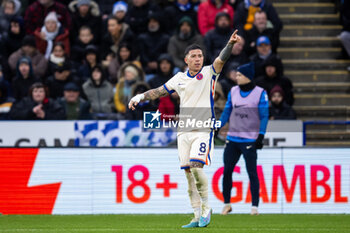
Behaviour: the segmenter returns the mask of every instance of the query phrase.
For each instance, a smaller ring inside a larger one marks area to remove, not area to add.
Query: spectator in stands
[[[200,33],[204,36],[209,30],[214,29],[214,28],[216,24],[216,17],[218,13],[223,12],[229,15],[230,28],[231,27],[232,29],[232,25],[231,23],[233,19],[234,11],[232,7],[227,3],[227,0],[208,0],[203,2],[199,5],[198,12],[198,25]]]
[[[168,54],[161,54],[158,59],[158,69],[157,73],[153,78],[148,81],[148,83],[151,89],[156,88],[166,83],[173,75],[174,67],[174,63],[172,57]]]
[[[119,22],[124,22],[125,20],[126,15],[128,7],[128,4],[123,1],[117,1],[113,6],[112,15],[113,15],[117,18]]]
[[[140,60],[143,66],[144,71],[148,74],[154,74],[157,70],[157,60],[161,53],[167,53],[167,48],[169,40],[169,36],[162,32],[160,23],[161,17],[159,13],[153,13],[148,16],[148,31],[139,35],[137,41],[138,49],[140,56]]]
[[[340,6],[341,12],[341,21],[343,26],[343,30],[339,36],[342,43],[346,51],[348,56],[350,57],[350,1],[343,1],[341,7]],[[348,66],[347,69],[350,73],[350,66]]]
[[[46,84],[48,88],[50,95],[51,98],[57,99],[62,97],[63,95],[64,87],[67,83],[74,82],[78,85],[80,86],[80,81],[78,77],[71,73],[71,66],[67,61],[63,63],[56,66],[53,70],[54,71],[53,75],[49,76],[46,81]]]
[[[35,40],[36,39],[32,36],[28,35],[23,39],[21,48],[11,54],[8,60],[9,65],[13,73],[15,73],[17,67],[17,63],[20,58],[24,56],[30,57],[32,65],[33,71],[36,77],[41,78],[43,78],[46,72],[47,66],[47,61],[43,55],[36,49]]]
[[[79,35],[78,37],[74,39],[74,42],[71,51],[71,56],[72,61],[76,62],[80,64],[83,63],[85,56],[85,51],[87,46],[90,45],[94,45],[95,43],[94,35],[92,34],[91,29],[87,26],[82,26],[79,30]]]
[[[281,60],[279,56],[278,55],[273,53],[271,47],[271,43],[268,37],[264,36],[262,36],[258,38],[256,43],[257,47],[257,53],[256,53],[250,57],[250,60],[254,62],[255,66],[255,77],[258,77],[264,75],[265,71],[264,70],[264,61],[271,57],[275,57],[274,62],[276,62],[275,66],[277,66],[279,71],[280,71],[281,75],[283,75],[283,65]]]
[[[183,71],[184,71],[187,65],[185,64],[184,59],[184,54],[185,50],[189,45],[193,44],[197,44],[203,48],[204,48],[204,43],[203,39],[201,35],[197,33],[196,28],[191,18],[187,16],[185,16],[179,21],[176,32],[169,40],[167,51],[172,57],[174,61],[175,65]]]
[[[166,17],[166,21],[167,29],[168,33],[173,34],[178,32],[178,29],[181,18],[182,19],[186,16],[191,20],[192,24],[192,30],[197,30],[197,13],[194,9],[194,5],[192,4],[191,0],[175,0],[173,4],[169,6],[164,9],[164,14]]]
[[[127,43],[133,44],[135,37],[128,24],[117,21],[119,20],[115,17],[113,16],[108,19],[108,33],[103,37],[101,47],[102,58],[104,66],[107,67],[114,56],[117,53],[120,43],[125,42],[129,42]]]
[[[278,45],[279,45],[279,34],[271,28],[267,28],[267,17],[266,12],[262,11],[257,11],[255,14],[254,18],[254,22],[252,28],[244,33],[244,37],[246,41],[246,45],[245,50],[249,56],[256,52],[256,40],[261,36],[266,36],[270,39],[272,48],[272,51],[276,53]]]
[[[46,59],[49,59],[49,57],[52,51],[53,46],[55,42],[62,42],[65,48],[65,52],[68,56],[70,53],[70,48],[69,33],[68,29],[65,28],[61,26],[61,24],[58,20],[57,16],[55,12],[50,12],[46,17],[44,22],[44,26],[40,28],[37,28],[34,33],[36,40],[37,49],[43,54],[44,54]]]
[[[65,110],[66,120],[86,120],[91,119],[90,110],[90,103],[83,99],[79,96],[80,92],[80,88],[73,82],[68,82],[64,87],[64,93],[63,97],[59,101]]]
[[[237,68],[240,65],[234,64],[233,63],[225,68],[228,70],[225,73],[225,74],[224,78],[220,79],[219,81],[222,87],[222,88],[225,98],[227,98],[228,94],[233,86],[236,86],[237,84],[236,74]]]
[[[82,26],[86,26],[90,28],[92,34],[95,35],[95,39],[98,43],[99,42],[100,36],[102,31],[101,28],[102,21],[100,16],[100,12],[98,4],[94,1],[90,0],[74,0],[76,1],[72,1],[69,5],[69,9],[72,13],[72,30],[70,34],[71,41],[74,41],[78,36],[79,31]]]
[[[33,67],[32,69],[31,59],[28,57],[22,57],[17,61],[16,75],[12,80],[12,86],[14,97],[16,100],[20,100],[24,97],[28,95],[28,91],[33,83],[40,81],[34,76],[33,71]]]
[[[273,55],[266,59],[264,63],[263,64],[264,75],[256,78],[256,84],[261,87],[265,89],[268,93],[271,91],[274,86],[279,85],[282,89],[284,93],[284,98],[287,104],[292,105],[293,105],[294,101],[293,87],[292,83],[288,78],[283,76],[281,69],[280,71],[280,67],[278,64],[280,60],[279,59],[279,58]]]
[[[83,90],[88,100],[91,104],[91,109],[92,113],[112,113],[114,108],[113,103],[113,88],[111,84],[107,81],[102,67],[98,65],[92,68],[91,77],[83,85]]]
[[[132,0],[128,10],[127,13],[125,20],[130,26],[133,32],[137,35],[147,32],[148,26],[148,17],[150,13],[160,12],[160,7],[159,9],[158,5],[152,3],[151,0]]]
[[[140,67],[142,67],[141,63],[137,60],[135,60],[132,48],[130,44],[125,42],[124,42],[120,44],[120,45],[116,55],[109,64],[108,69],[110,80],[112,84],[116,84],[118,81],[118,75],[120,67],[127,62],[131,62]]]
[[[0,39],[7,37],[8,28],[10,27],[10,23],[11,19],[12,18],[17,15],[19,15],[19,13],[21,6],[21,2],[18,0],[3,0],[0,9]]]
[[[221,51],[222,48],[226,46],[226,41],[229,39],[233,32],[233,29],[231,28],[230,21],[230,15],[224,12],[220,12],[216,15],[215,22],[215,28],[207,32],[204,38],[204,40],[206,48],[206,56],[207,61],[211,64]]]
[[[56,67],[59,67],[63,65],[66,61],[67,60],[68,62],[68,58],[66,56],[64,48],[64,44],[60,42],[58,42],[54,44],[52,51],[48,60],[48,65],[47,76],[54,74]]]
[[[116,2],[116,0],[102,0],[104,1],[97,0],[99,1],[95,1],[98,3],[101,14],[102,21],[108,18],[111,15],[113,7]],[[128,2],[125,0],[123,0],[123,2]]]
[[[246,1],[240,3],[237,8],[235,14],[233,22],[234,22],[234,27],[238,29],[240,33],[243,33],[243,31],[247,31],[251,29],[252,29],[254,20],[255,13],[258,11],[262,11],[266,12],[268,20],[270,21],[273,26],[273,30],[277,33],[279,34],[279,33],[282,29],[283,25],[275,9],[272,4],[267,2],[264,0],[244,0]]]
[[[26,10],[24,18],[25,22],[25,26],[27,34],[34,34],[34,32],[37,28],[41,28],[47,15],[51,12],[55,12],[57,16],[59,21],[63,27],[69,30],[71,27],[71,18],[68,10],[66,6],[54,0],[37,0],[29,6]]]
[[[143,120],[143,116],[145,111],[155,111],[157,110],[157,106],[155,105],[153,101],[152,101],[146,100],[148,101],[141,102],[140,105],[138,105],[135,111],[131,110],[132,109],[127,108],[126,112],[125,117],[127,120]],[[139,83],[136,83],[133,90],[132,91],[132,96],[134,96],[138,94],[141,94],[149,90],[150,88],[147,83],[141,82],[137,82]]]
[[[241,37],[240,41],[234,44],[232,50],[230,58],[228,59],[223,68],[221,72],[221,76],[224,77],[228,76],[226,75],[231,71],[228,68],[234,69],[234,71],[237,67],[246,63],[250,60],[249,59],[245,51],[244,50],[245,40]]]
[[[143,81],[144,76],[142,70],[140,69],[135,65],[131,63],[125,63],[120,69],[121,76],[118,81],[116,85],[116,89],[114,97],[114,102],[116,110],[121,113],[126,113],[126,107],[129,101],[133,95],[132,96],[133,91],[138,84]]]
[[[9,112],[13,103],[16,100],[13,98],[8,96],[8,88],[5,83],[5,80],[0,80],[0,120],[7,120],[8,118]]]
[[[91,75],[92,68],[98,65],[99,65],[100,59],[99,60],[99,55],[97,47],[93,45],[88,45],[85,50],[85,59],[82,65],[79,67],[78,72],[79,77],[83,79],[84,81],[88,80]]]
[[[286,103],[285,104],[284,97],[284,91],[278,84],[271,89],[270,94],[270,100],[271,104],[269,110],[269,119],[272,120],[292,120],[296,119],[296,114],[292,107]]]
[[[48,92],[46,87],[42,83],[38,82],[33,84],[30,88],[29,92],[29,96],[26,97],[21,100],[14,103],[10,111],[9,115],[12,120],[65,120],[65,115],[63,107],[55,100],[48,98]]]
[[[10,24],[7,32],[7,36],[3,38],[5,50],[7,51],[5,53],[7,57],[8,56],[19,49],[20,49],[22,41],[25,35],[24,24],[23,18],[20,16],[15,16],[10,19]]]

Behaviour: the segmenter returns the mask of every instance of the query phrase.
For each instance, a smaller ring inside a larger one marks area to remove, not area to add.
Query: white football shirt
[[[196,75],[192,76],[189,73],[189,71],[185,72],[179,72],[174,76],[166,83],[165,82],[164,87],[170,94],[176,91],[180,98],[180,121],[191,115],[191,118],[194,118],[204,120],[215,118],[214,109],[214,97],[216,82],[219,76],[212,65],[209,66],[204,66]]]

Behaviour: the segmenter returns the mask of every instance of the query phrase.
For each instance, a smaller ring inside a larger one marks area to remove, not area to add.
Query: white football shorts
[[[177,140],[179,157],[181,169],[190,168],[190,161],[194,161],[202,163],[206,165],[211,165],[212,152],[214,148],[214,132],[212,131],[210,132],[186,132],[179,134]]]

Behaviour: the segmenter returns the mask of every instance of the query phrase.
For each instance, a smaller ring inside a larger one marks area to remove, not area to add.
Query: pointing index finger
[[[236,36],[238,31],[238,29],[236,29],[233,34],[233,36]]]

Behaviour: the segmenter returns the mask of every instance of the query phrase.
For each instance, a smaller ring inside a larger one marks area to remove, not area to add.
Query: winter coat
[[[79,13],[77,6],[78,0],[75,0],[70,3],[68,7],[69,9],[72,13],[72,29],[70,35],[70,39],[71,37],[72,41],[79,36],[79,29],[83,26],[88,26],[91,30],[91,31],[94,36],[95,41],[99,41],[100,40],[102,24],[102,20],[101,20],[99,7],[97,3],[93,1],[90,1],[90,9],[86,16],[82,17]]]
[[[64,108],[67,121],[68,120],[86,120],[91,119],[90,108],[90,103],[87,101],[81,98],[79,98],[79,108],[75,109],[76,113],[77,111],[78,118],[75,119],[69,118],[71,114],[68,112],[69,107],[69,103],[62,97],[59,101],[63,108]]]
[[[206,53],[208,63],[212,63],[215,59],[220,53],[222,49],[226,46],[227,42],[230,38],[233,32],[233,29],[226,30],[220,29],[217,25],[215,28],[207,32],[204,38],[204,42],[206,47],[207,55]]]
[[[13,95],[16,100],[20,100],[28,95],[29,90],[33,83],[40,82],[40,81],[33,73],[33,69],[31,64],[29,64],[30,68],[29,75],[28,77],[24,79],[19,70],[19,64],[17,64],[16,72],[16,76],[14,77],[12,81],[12,85]]]
[[[129,5],[127,13],[125,17],[125,22],[129,25],[130,25],[131,30],[137,35],[138,35],[147,31],[148,25],[148,17],[151,12],[160,12],[160,8],[155,4],[151,3],[151,0],[148,0],[147,3],[139,7],[134,6],[130,3]]]
[[[36,1],[33,3],[26,9],[24,17],[25,22],[26,34],[34,34],[34,32],[37,28],[41,28],[43,26],[45,18],[48,14],[49,13],[53,11],[57,13],[58,19],[65,29],[66,28],[68,31],[71,27],[71,18],[68,10],[66,6],[61,3],[57,1],[53,1],[54,3],[50,7],[46,8],[41,4],[40,5],[39,1]]]
[[[65,48],[65,54],[69,56],[70,52],[69,32],[68,30],[60,26],[58,34],[53,41],[54,43],[59,42],[63,43]],[[46,50],[48,44],[47,41],[42,39],[40,34],[41,30],[41,28],[37,28],[34,33],[36,42],[37,49],[38,49],[40,53],[45,54]]]
[[[264,30],[264,31],[260,33],[254,24],[253,27],[251,30],[247,31],[246,30],[244,34],[245,44],[245,50],[249,56],[255,53],[256,51],[256,40],[261,36],[266,36],[270,39],[272,48],[272,50],[275,54],[277,52],[277,48],[279,44],[279,34],[272,29],[273,28],[268,28]]]
[[[234,28],[238,29],[239,32],[243,33],[244,31],[244,25],[246,24],[248,15],[248,10],[250,6],[251,5],[249,0],[245,0],[245,1],[239,4],[235,12],[235,15],[233,20],[234,24]],[[267,18],[272,24],[273,26],[273,30],[278,33],[282,30],[283,26],[282,22],[279,17],[275,9],[271,3],[268,3],[264,0],[262,0],[259,6],[260,7],[262,11],[266,12]]]
[[[147,32],[140,35],[137,40],[139,55],[140,53],[140,60],[143,66],[146,73],[148,73],[153,72],[147,68],[147,64],[150,62],[157,61],[159,56],[163,53],[166,53],[167,51],[168,44],[169,40],[169,36],[166,34],[159,31],[155,32]]]
[[[279,106],[272,104],[271,105],[269,109],[269,115],[270,119],[272,116],[274,120],[292,120],[296,119],[296,114],[292,107],[283,101]]]
[[[280,75],[283,75],[283,70],[284,70],[281,58],[277,55],[273,53],[269,54],[267,58],[263,59],[261,57],[260,58],[258,53],[256,53],[250,57],[250,60],[254,62],[255,68],[255,77],[263,76],[265,74],[265,70],[264,63],[265,61],[274,57],[276,58],[276,66],[280,73]]]
[[[66,78],[68,79],[64,80],[59,80],[55,78],[54,74],[50,76],[49,76],[46,81],[46,86],[48,87],[50,95],[51,98],[55,99],[59,98],[63,96],[64,88],[65,85],[70,82],[74,82],[78,87],[81,87],[80,79],[72,74]]]
[[[164,14],[166,17],[166,21],[168,33],[173,34],[174,34],[175,29],[177,32],[177,28],[179,23],[182,18],[186,16],[190,18],[193,24],[195,29],[197,30],[197,13],[194,9],[194,5],[190,2],[190,8],[186,10],[181,10],[178,6],[176,2],[171,5],[165,8],[164,10]]]
[[[108,54],[116,54],[118,50],[119,46],[120,43],[124,42],[128,43],[132,45],[134,44],[135,36],[127,24],[123,23],[122,25],[121,34],[119,38],[119,41],[115,42],[114,41],[112,37],[108,32],[102,39],[100,50],[100,52],[102,55],[102,59],[105,59]]]
[[[119,70],[119,76],[118,74],[119,79],[115,87],[115,91],[114,100],[115,107],[118,112],[125,113],[127,109],[127,105],[131,97],[132,97],[136,87],[140,84],[143,84],[144,77],[144,73],[143,72],[138,66],[133,63],[127,62],[129,63],[124,63]],[[127,86],[124,76],[125,78],[125,70],[128,66],[132,66],[136,69],[138,73],[134,81],[128,82]],[[129,96],[126,95],[128,94]]]
[[[90,77],[83,85],[83,90],[88,100],[91,104],[91,109],[93,113],[111,113],[113,110],[113,88],[111,84],[106,80],[103,79],[100,85],[98,87]]]
[[[43,78],[45,76],[47,67],[47,61],[44,56],[45,55],[41,54],[38,50],[35,50],[35,52],[29,56],[31,59],[34,75],[39,78]],[[21,48],[15,52],[11,54],[8,60],[8,63],[10,67],[13,72],[16,70],[17,62],[21,57],[25,56]]]
[[[205,52],[205,48],[203,39],[201,35],[196,32],[196,28],[193,22],[190,17],[185,17],[180,20],[177,26],[176,33],[170,38],[167,49],[168,52],[172,57],[174,61],[176,67],[178,67],[183,70],[183,69],[186,65],[184,61],[185,53],[184,55],[185,50],[188,46],[192,44],[196,44],[200,45],[203,49]],[[180,38],[179,33],[180,35],[180,28],[183,22],[188,22],[192,28],[191,35],[189,38],[185,39]]]
[[[199,5],[198,12],[198,25],[200,33],[204,36],[209,30],[214,29],[215,25],[215,20],[217,13],[222,12],[228,13],[232,22],[234,16],[234,12],[233,8],[229,5],[227,0],[222,0],[223,4],[222,5],[218,10],[216,7],[214,1],[210,0],[206,0],[208,1],[203,2]]]
[[[34,112],[33,114],[33,108],[38,105],[31,97],[26,97],[21,100],[17,102],[14,103],[10,111],[9,115],[11,120],[64,120],[65,118],[65,113],[63,107],[56,101],[52,99],[45,99],[43,105],[43,109],[45,113],[45,117],[44,119],[38,118],[36,116]]]

